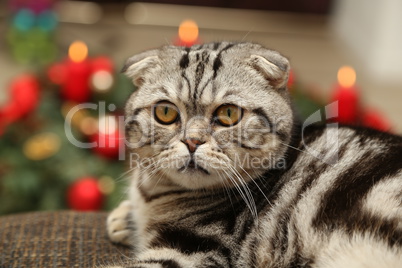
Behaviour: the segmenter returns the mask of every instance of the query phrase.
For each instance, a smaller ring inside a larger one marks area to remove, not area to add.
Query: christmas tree
[[[105,109],[105,113],[100,113],[98,109],[77,109],[77,100],[83,96],[72,93],[62,94],[66,90],[66,81],[57,80],[62,84],[54,85],[50,81],[63,76],[68,79],[69,60],[61,64],[63,68],[58,63],[52,66],[47,73],[25,74],[16,78],[10,85],[10,97],[8,103],[0,109],[0,204],[0,214],[22,211],[71,208],[96,210],[102,208],[108,209],[116,205],[120,200],[119,189],[124,183],[121,176],[126,169],[124,162],[119,160],[119,148],[124,141],[121,132],[113,122],[117,116],[121,115],[125,100],[133,91],[133,85],[120,74],[114,74],[110,69],[111,61],[104,57],[99,57],[88,61],[89,73],[86,80],[82,80],[88,86],[85,101],[86,105],[92,104],[96,107],[113,107],[112,111]],[[84,143],[101,143],[103,138],[104,146],[93,146],[93,148],[80,148],[71,143],[71,140]],[[66,119],[70,111],[71,123],[66,124]],[[108,88],[104,88],[106,80],[111,82]],[[87,202],[92,202],[92,207],[85,206]]]

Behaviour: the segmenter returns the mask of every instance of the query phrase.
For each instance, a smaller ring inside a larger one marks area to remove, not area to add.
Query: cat
[[[108,235],[112,241],[133,246],[133,257],[129,263],[119,267],[152,268],[237,268],[242,267],[265,268],[296,267],[328,268],[343,267],[402,267],[402,137],[359,127],[343,126],[335,127],[315,126],[303,127],[299,121],[286,86],[290,69],[288,59],[277,52],[253,43],[220,42],[186,47],[167,46],[138,54],[128,59],[123,71],[138,88],[126,102],[126,134],[134,159],[128,198],[112,211],[107,220]]]

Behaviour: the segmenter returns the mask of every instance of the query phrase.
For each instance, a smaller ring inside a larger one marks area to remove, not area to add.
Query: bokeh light
[[[88,136],[94,135],[98,130],[98,120],[95,118],[90,116],[86,116],[88,117],[83,118],[81,122],[79,127],[82,133]]]
[[[17,29],[23,31],[27,31],[31,29],[34,26],[35,22],[35,16],[33,12],[31,10],[27,9],[21,9],[16,15],[14,18],[14,24]]]
[[[55,134],[50,132],[44,132],[46,133],[41,133],[34,136],[30,138],[24,143],[23,150],[25,155],[28,159],[35,160],[42,160],[47,158],[53,155],[58,152],[61,146],[61,142],[59,137]]]
[[[337,76],[338,80],[338,83],[343,87],[351,87],[355,84],[356,80],[356,73],[354,69],[352,67],[348,66],[341,66],[343,67],[339,68]]]
[[[179,27],[179,38],[184,42],[188,42],[188,43],[196,41],[198,37],[199,32],[198,25],[192,20],[186,20],[182,22]]]
[[[107,115],[105,116],[101,116],[99,119],[98,128],[99,132],[106,135],[115,133],[118,127],[118,125],[117,121],[115,117],[111,115]]]
[[[96,72],[92,75],[91,82],[94,89],[99,92],[106,92],[112,88],[114,81],[113,75],[109,72],[104,70],[101,70]]]
[[[81,62],[85,60],[88,54],[88,50],[87,46],[84,42],[80,41],[75,41],[70,45],[68,54],[70,59],[75,62]]]
[[[99,178],[98,185],[99,189],[103,194],[107,195],[110,194],[114,191],[115,187],[115,183],[112,177],[108,176],[103,176]]]
[[[43,12],[38,16],[37,23],[40,28],[45,31],[54,31],[58,23],[56,14],[53,12],[48,10]]]

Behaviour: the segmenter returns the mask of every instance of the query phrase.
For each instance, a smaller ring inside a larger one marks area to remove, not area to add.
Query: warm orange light
[[[182,22],[179,27],[179,38],[184,42],[185,42],[189,43],[194,42],[197,40],[199,32],[198,26],[194,21],[190,20],[186,20]]]
[[[70,45],[68,54],[70,59],[75,62],[82,62],[87,57],[88,53],[88,49],[85,43],[81,41],[75,41]]]
[[[356,73],[354,69],[352,67],[348,66],[342,66],[338,71],[337,77],[338,79],[338,83],[343,87],[347,87],[345,88],[351,87],[355,84],[356,80]]]

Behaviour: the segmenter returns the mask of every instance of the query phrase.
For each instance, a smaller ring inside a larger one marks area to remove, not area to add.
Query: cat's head
[[[148,169],[152,179],[157,180],[163,179],[186,188],[195,189],[217,187],[239,184],[257,177],[283,160],[287,144],[290,140],[293,122],[293,115],[286,86],[288,77],[289,65],[288,60],[276,52],[251,43],[224,43],[199,44],[190,48],[167,46],[136,55],[128,59],[123,71],[138,88],[129,99],[126,106],[126,128],[127,138],[143,169]]]

